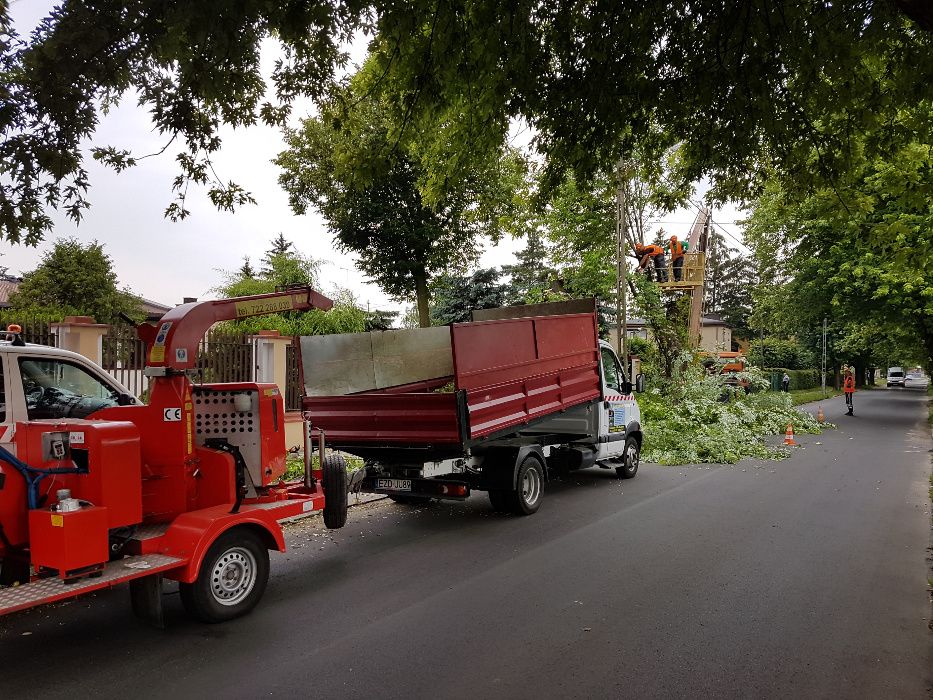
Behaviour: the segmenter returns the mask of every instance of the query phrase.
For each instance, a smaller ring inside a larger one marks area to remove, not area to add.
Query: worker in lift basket
[[[636,243],[634,249],[635,257],[639,259],[638,271],[644,272],[647,277],[651,278],[649,264],[653,260],[656,277],[658,282],[667,282],[667,276],[666,261],[663,248],[658,245],[644,245]]]
[[[684,261],[685,261],[684,255],[689,247],[689,242],[681,242],[676,235],[672,235],[669,243],[669,247],[671,258],[671,264],[674,281],[678,282],[682,281]]]

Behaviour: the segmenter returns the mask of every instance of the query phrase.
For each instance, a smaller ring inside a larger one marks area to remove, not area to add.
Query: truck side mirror
[[[645,390],[645,376],[643,373],[639,373],[635,379],[635,391],[642,394]]]
[[[136,405],[136,399],[132,396],[128,394],[121,392],[117,398],[117,405],[122,406],[129,406]]]
[[[621,394],[626,395],[631,394],[633,390],[633,386],[631,382],[627,381],[623,381],[620,388]]]

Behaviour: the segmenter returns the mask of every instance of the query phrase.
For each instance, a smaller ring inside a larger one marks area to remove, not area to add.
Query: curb
[[[386,499],[389,496],[382,494],[358,493],[348,493],[348,508]],[[313,517],[320,516],[323,511],[319,510],[306,513],[302,513],[279,520],[278,522],[284,524],[298,522]]]

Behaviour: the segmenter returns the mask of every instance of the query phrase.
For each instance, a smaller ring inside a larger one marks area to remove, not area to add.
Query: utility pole
[[[822,351],[821,374],[821,386],[824,400],[826,396],[826,380],[827,346],[826,348],[827,340],[827,318],[824,316],[822,328]]]
[[[617,164],[617,176],[618,180],[616,200],[617,283],[616,303],[617,337],[616,349],[620,360],[625,368],[627,375],[632,370],[628,367],[627,348],[627,314],[625,294],[625,279],[627,266],[625,260],[627,236],[626,195],[627,174],[625,164],[621,159]]]

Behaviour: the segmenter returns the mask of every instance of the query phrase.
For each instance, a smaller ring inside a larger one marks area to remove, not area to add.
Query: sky
[[[280,171],[271,161],[285,146],[279,130],[259,125],[242,130],[223,129],[223,148],[214,158],[215,169],[224,181],[233,180],[252,193],[258,204],[239,207],[235,213],[218,212],[208,200],[205,189],[190,188],[186,205],[192,215],[177,224],[164,217],[165,208],[173,201],[172,181],[178,172],[173,156],[181,149],[169,147],[163,155],[143,160],[138,166],[118,174],[86,157],[91,187],[87,196],[92,205],[78,226],[57,211],[51,213],[55,228],[36,249],[0,241],[0,266],[17,275],[35,268],[56,238],[74,237],[84,242],[95,240],[103,244],[121,284],[142,297],[167,305],[179,304],[184,297],[214,298],[226,272],[236,271],[247,256],[256,267],[272,239],[281,233],[302,253],[322,261],[320,276],[325,295],[337,287],[351,290],[363,308],[401,310],[405,305],[390,298],[355,269],[355,257],[337,251],[323,219],[314,211],[300,217],[293,213],[277,180]],[[167,139],[154,132],[147,110],[137,106],[133,95],[127,95],[116,109],[102,119],[93,139],[94,145],[112,145],[139,155],[160,151]],[[20,35],[27,35],[54,4],[45,0],[17,0],[10,11]],[[484,268],[514,263],[514,252],[522,248],[524,242],[508,239],[495,246],[487,246],[479,264]],[[673,212],[658,222],[668,232],[686,236],[697,210],[690,207]],[[714,212],[714,221],[723,226],[732,245],[741,240],[741,228],[733,222],[742,215],[732,206]],[[350,46],[351,63],[361,61],[365,54],[365,38]],[[270,41],[263,53],[263,62],[271,68],[276,48]],[[295,105],[293,123],[308,114],[309,104]],[[694,202],[704,194],[702,186]]]

